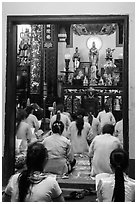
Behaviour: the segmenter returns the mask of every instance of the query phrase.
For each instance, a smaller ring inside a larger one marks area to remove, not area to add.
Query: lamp
[[[61,28],[58,35],[59,42],[65,42],[67,37],[66,31],[64,27],[61,27]]]
[[[96,46],[96,47],[99,51],[101,49],[102,45],[102,41],[99,37],[93,36],[89,38],[88,37],[87,44],[88,49],[91,49],[93,44],[94,41]]]
[[[66,66],[65,67],[67,72],[69,69],[69,63],[71,58],[70,54],[65,54],[65,62]]]
[[[70,73],[73,73],[73,71],[69,71],[69,64],[71,57],[72,56],[68,53],[66,54],[65,55],[65,68],[66,70],[65,71],[61,71],[61,73],[65,73],[65,77],[66,81],[65,79],[67,85],[68,81],[68,77]]]
[[[69,60],[70,62],[71,57],[69,53],[68,53],[66,54],[65,55],[65,60]]]

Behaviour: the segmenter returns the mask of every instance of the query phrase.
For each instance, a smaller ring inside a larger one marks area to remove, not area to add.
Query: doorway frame
[[[4,187],[7,183],[10,176],[14,173],[15,155],[15,130],[16,108],[16,57],[15,53],[17,52],[16,39],[17,38],[16,33],[16,25],[23,24],[45,24],[47,23],[51,24],[55,24],[66,23],[64,24],[83,23],[119,23],[119,22],[123,23],[124,34],[123,57],[123,88],[123,127],[124,127],[123,131],[124,139],[123,137],[124,149],[129,153],[129,115],[128,108],[129,110],[128,97],[128,90],[129,86],[128,81],[129,81],[128,77],[129,71],[128,63],[129,51],[129,15],[54,15],[34,15],[32,16],[7,16],[7,41],[6,76],[6,93],[5,98],[6,96],[5,111],[5,128],[4,154],[2,167],[3,179],[2,184]]]

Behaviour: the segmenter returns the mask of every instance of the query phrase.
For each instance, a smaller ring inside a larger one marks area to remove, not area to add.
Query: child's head
[[[61,135],[64,130],[64,123],[63,125],[62,121],[55,121],[52,126],[52,131],[53,133],[57,133]]]

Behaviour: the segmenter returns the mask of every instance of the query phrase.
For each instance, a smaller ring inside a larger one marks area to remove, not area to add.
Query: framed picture
[[[80,62],[80,69],[84,69],[84,75],[88,76],[89,74],[90,62]]]
[[[81,68],[77,68],[75,72],[75,78],[78,79],[83,79],[85,75],[85,69],[80,67]]]

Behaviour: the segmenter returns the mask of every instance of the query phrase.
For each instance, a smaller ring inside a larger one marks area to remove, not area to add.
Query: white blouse
[[[115,179],[115,175],[113,174],[107,174],[101,173],[103,174],[99,174],[96,176],[96,180],[97,196],[98,202],[111,202],[112,200],[113,193],[114,189]],[[134,180],[130,178],[125,174],[124,173],[125,185],[125,202],[134,202],[135,200],[135,180]]]

